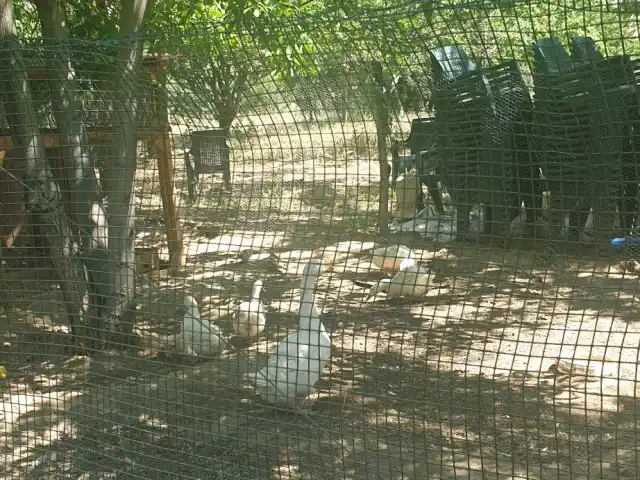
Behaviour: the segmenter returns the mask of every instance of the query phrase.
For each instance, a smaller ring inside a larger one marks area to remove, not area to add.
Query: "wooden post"
[[[162,200],[164,217],[170,258],[170,264],[175,267],[183,266],[186,260],[182,241],[182,233],[179,225],[176,196],[174,190],[174,181],[172,155],[169,136],[166,131],[156,137],[155,143],[160,183],[160,191]]]
[[[388,91],[385,87],[385,82],[383,78],[382,64],[378,61],[374,61],[373,66],[373,73],[376,87],[375,90],[377,98],[376,105],[375,114],[378,148],[378,157],[380,168],[379,224],[378,227],[380,236],[388,234],[389,228],[389,189],[390,185],[389,178],[387,140],[389,128],[389,115],[387,105],[387,99]]]
[[[155,74],[155,82],[153,82],[154,94],[155,118],[159,125],[160,134],[156,136],[155,141],[160,187],[170,260],[170,264],[174,267],[184,266],[186,258],[183,246],[182,237],[178,216],[177,201],[174,188],[174,170],[173,165],[168,111],[167,107],[165,73],[165,69],[156,69]]]

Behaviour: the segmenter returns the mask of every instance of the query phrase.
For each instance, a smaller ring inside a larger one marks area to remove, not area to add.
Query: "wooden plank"
[[[155,79],[153,83],[153,102],[155,110],[155,116],[163,133],[155,138],[155,142],[160,183],[160,191],[162,199],[170,260],[170,264],[174,269],[185,265],[186,257],[182,240],[182,233],[179,226],[177,202],[174,187],[175,187],[173,161],[171,143],[171,128],[169,120],[166,91],[166,72],[161,70],[156,72]]]
[[[156,137],[156,142],[155,142],[157,157],[158,170],[160,182],[160,192],[162,200],[167,237],[168,247],[170,258],[170,264],[175,267],[184,266],[186,259],[182,239],[182,233],[179,225],[177,207],[177,199],[174,190],[174,185],[173,166],[170,140],[168,134]]]
[[[59,144],[58,135],[52,134],[43,134],[42,136],[43,138],[45,149],[50,149],[58,146],[57,145]],[[12,146],[12,138],[9,136],[0,136],[0,148],[4,149],[9,151],[6,153],[10,153]]]
[[[91,141],[95,139],[99,140],[112,135],[112,130],[104,128],[90,128],[86,130],[88,137]],[[59,135],[55,133],[42,133],[45,149],[50,149],[57,148],[59,144]],[[143,130],[136,132],[136,140],[154,140],[162,133],[160,129],[156,130]],[[5,135],[0,137],[0,150],[6,150],[10,153],[12,147],[12,137]]]

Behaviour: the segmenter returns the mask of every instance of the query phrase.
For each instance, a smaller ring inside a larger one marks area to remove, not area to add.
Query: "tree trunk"
[[[219,128],[223,130],[225,135],[223,148],[221,153],[222,157],[223,181],[224,188],[227,190],[231,190],[231,177],[230,154],[228,146],[230,129],[237,113],[237,107],[235,105],[226,110],[221,109],[227,113],[220,115],[219,120]]]
[[[120,15],[120,33],[121,37],[117,57],[117,69],[114,73],[114,93],[113,97],[115,116],[110,154],[106,161],[104,172],[103,188],[108,202],[107,212],[109,223],[109,249],[118,259],[111,264],[116,296],[114,314],[120,318],[121,330],[126,334],[131,334],[132,324],[131,316],[135,305],[135,269],[134,236],[135,208],[133,190],[137,156],[136,137],[138,110],[138,87],[142,54],[142,40],[135,36],[142,25],[148,0],[122,0]]]
[[[389,130],[389,114],[387,104],[387,100],[389,89],[384,80],[383,75],[382,64],[376,60],[373,66],[373,70],[375,82],[375,91],[378,98],[376,100],[376,109],[374,113],[376,122],[378,149],[378,157],[380,168],[380,184],[379,213],[378,226],[380,235],[386,235],[389,231],[389,186],[390,188],[388,161],[387,139]]]
[[[225,133],[225,146],[222,153],[223,179],[224,186],[228,191],[231,187],[231,170],[228,145],[228,138],[231,127],[237,116],[241,96],[245,93],[248,76],[248,72],[243,69],[235,72],[228,68],[214,68],[215,75],[211,86],[214,93],[214,105],[219,126]],[[223,64],[220,61],[218,65]]]
[[[91,327],[92,348],[100,348],[102,344],[106,311],[104,309],[108,297],[112,294],[113,282],[109,277],[107,239],[103,232],[107,227],[106,220],[94,168],[89,155],[89,146],[85,126],[81,117],[82,105],[76,98],[76,78],[68,49],[65,43],[69,36],[62,6],[58,0],[35,0],[45,43],[49,48],[48,65],[50,92],[57,125],[65,175],[69,189],[68,195],[69,203],[68,207],[75,231],[81,239],[84,259],[88,273],[88,287],[83,285],[83,291],[89,291],[88,323]]]
[[[61,193],[55,181],[50,167],[46,159],[44,145],[39,129],[39,122],[32,101],[31,93],[17,37],[12,0],[0,0],[0,61],[3,66],[0,78],[2,100],[6,110],[13,143],[13,156],[24,164],[24,180],[27,187],[26,192],[27,201],[41,225],[44,235],[48,254],[59,276],[59,283],[73,337],[77,339],[77,329],[83,309],[84,299],[84,267],[78,255],[77,244],[73,241],[72,230],[65,212]]]

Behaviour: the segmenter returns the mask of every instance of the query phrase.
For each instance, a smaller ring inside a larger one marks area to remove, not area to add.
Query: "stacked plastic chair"
[[[520,204],[525,203],[528,222],[531,228],[531,235],[533,235],[534,220],[539,216],[535,212],[541,208],[544,183],[541,177],[539,159],[536,152],[532,150],[530,143],[532,136],[533,106],[529,91],[524,81],[517,62],[513,60],[482,70],[489,83],[494,113],[494,121],[488,125],[501,148],[502,162],[509,162],[510,167],[507,171],[516,176],[508,182],[505,201],[514,206],[510,219],[520,213]],[[497,192],[499,199],[501,192]]]
[[[625,75],[622,80],[616,75],[617,69],[601,72],[606,88],[619,88],[622,99],[627,108],[625,113],[626,117],[622,130],[623,139],[622,172],[623,182],[618,195],[618,209],[620,213],[620,226],[625,235],[629,234],[632,228],[637,227],[638,199],[638,185],[639,179],[636,158],[636,152],[640,152],[640,113],[637,95],[639,93],[637,86],[640,79],[640,62],[632,62],[628,57],[613,57],[624,65]],[[605,59],[592,38],[575,36],[570,39],[571,56],[576,64],[599,63]],[[635,77],[635,82],[631,79]]]
[[[523,147],[521,143],[527,137],[522,135],[523,109],[530,101],[516,62],[508,62],[489,69],[479,70],[459,47],[447,46],[430,51],[433,71],[433,104],[435,108],[435,121],[438,133],[437,142],[438,153],[442,158],[441,174],[451,198],[457,209],[457,235],[466,235],[469,231],[469,212],[474,205],[484,205],[484,223],[490,235],[505,238],[518,204],[518,158],[516,144],[520,145],[523,152],[528,151],[528,146]]]
[[[634,77],[628,57],[615,57],[597,60],[591,47],[581,49],[583,62],[576,64],[557,38],[539,39],[534,44],[534,96],[536,132],[543,170],[551,193],[551,236],[557,238],[564,224],[565,212],[571,212],[581,226],[586,216],[578,214],[593,207],[596,242],[604,242],[613,232],[615,205],[622,183],[622,164],[623,144],[629,140],[628,132],[629,124],[625,99]],[[580,55],[578,46],[584,47],[585,42],[576,42],[575,54]]]
[[[572,36],[570,40],[571,57],[576,64],[582,64],[604,60],[604,57],[597,47],[596,43],[591,37],[577,36]]]
[[[638,211],[640,206],[640,188],[639,184],[640,180],[640,163],[638,159],[640,155],[640,58],[634,58],[630,61],[633,72],[635,92],[634,101],[629,104],[629,114],[631,126],[631,140],[628,145],[629,151],[624,153],[623,162],[624,192],[624,209],[621,209],[624,215],[622,224],[627,231],[633,229],[637,232],[640,227],[640,212]]]

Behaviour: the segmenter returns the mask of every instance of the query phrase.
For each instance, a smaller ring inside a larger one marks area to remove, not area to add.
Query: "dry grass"
[[[189,278],[139,277],[139,327],[162,335],[176,330],[182,294],[194,294],[206,313],[226,330],[230,306],[248,295],[256,277],[265,278],[265,301],[269,310],[267,331],[258,344],[225,352],[220,359],[198,362],[115,351],[90,358],[65,356],[65,327],[56,290],[23,296],[0,323],[2,361],[11,375],[0,389],[3,402],[0,449],[4,457],[3,478],[29,478],[386,479],[637,478],[636,445],[636,384],[640,328],[635,324],[634,307],[637,276],[612,269],[609,261],[556,257],[542,270],[537,253],[466,245],[447,249],[426,243],[414,246],[418,257],[433,262],[448,279],[448,286],[420,300],[363,302],[365,292],[352,281],[377,278],[364,251],[374,246],[377,165],[372,125],[364,125],[341,132],[336,124],[310,134],[287,132],[269,125],[253,129],[257,135],[234,145],[234,193],[229,197],[219,193],[219,178],[209,179],[199,205],[183,206]],[[323,256],[333,267],[318,283],[317,296],[334,343],[333,358],[311,401],[311,419],[261,405],[236,376],[262,363],[277,341],[295,326],[299,266],[312,256]],[[150,186],[154,171],[144,171],[138,182],[140,245],[165,246],[163,233],[152,212],[158,208],[157,189]],[[196,227],[202,222],[220,233],[209,239]],[[240,260],[237,254],[250,249],[248,261]],[[316,189],[323,182],[332,189]]]

